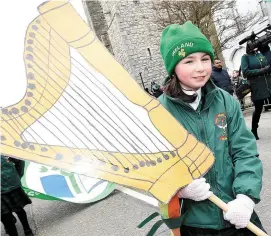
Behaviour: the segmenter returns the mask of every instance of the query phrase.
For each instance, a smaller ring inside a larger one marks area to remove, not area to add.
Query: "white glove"
[[[178,194],[179,198],[191,199],[192,200],[197,201],[201,201],[205,200],[211,196],[213,194],[210,190],[210,185],[207,183],[205,178],[201,178],[199,179],[193,180],[189,185],[181,189]]]
[[[226,220],[230,221],[231,224],[235,225],[236,229],[245,228],[248,224],[252,215],[255,204],[248,196],[242,194],[238,194],[235,200],[231,201],[227,204],[228,206],[228,210],[227,212],[223,212],[224,218]]]

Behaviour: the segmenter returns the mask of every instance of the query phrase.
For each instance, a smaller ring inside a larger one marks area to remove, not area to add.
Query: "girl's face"
[[[211,63],[211,59],[209,55],[205,53],[199,52],[191,54],[190,55],[182,60],[177,64],[175,68],[175,72],[182,86],[186,89],[191,89],[195,91],[204,86],[209,79],[211,75],[212,69]]]

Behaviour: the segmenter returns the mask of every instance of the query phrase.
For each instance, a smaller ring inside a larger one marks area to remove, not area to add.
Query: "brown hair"
[[[178,98],[185,102],[192,103],[190,102],[194,102],[197,96],[197,94],[189,95],[185,93],[184,92],[180,84],[180,82],[176,74],[174,73],[175,74],[171,75],[167,83],[165,84],[164,89],[164,93],[165,93],[169,96],[173,98]]]

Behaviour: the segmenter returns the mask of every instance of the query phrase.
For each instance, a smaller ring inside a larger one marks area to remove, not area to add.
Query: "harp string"
[[[20,138],[20,136],[21,134],[16,131],[16,129],[14,129],[14,127],[6,120],[2,117],[3,120],[7,123],[9,127],[15,131],[15,133],[17,133]],[[1,126],[1,129],[4,129],[16,142],[17,139],[13,136],[15,135],[13,135],[7,130],[6,130],[4,126]]]
[[[2,129],[4,129],[14,140],[14,142],[15,146],[19,147],[17,146],[21,145],[17,140],[9,131],[4,128],[6,127],[2,127]],[[35,139],[36,138],[32,136],[33,138],[36,142],[36,144],[40,145],[39,144],[39,142]],[[52,151],[56,153],[56,152],[50,145],[49,147]],[[12,128],[14,128],[9,124],[10,123],[6,121],[7,124]],[[17,124],[20,124],[17,119],[15,120],[19,123]],[[6,145],[4,144],[2,143],[2,145]],[[48,158],[52,158],[50,157],[48,156]],[[40,137],[39,137],[39,138],[43,139]],[[38,134],[37,135],[38,137]]]
[[[101,91],[102,91],[100,87],[98,86],[92,81],[90,79],[87,75],[83,73],[83,71],[78,68],[75,64],[73,64],[84,76],[88,78],[88,80],[94,84],[96,88],[97,88]],[[76,75],[74,74],[78,79],[80,81],[91,91],[98,97],[99,97],[93,90]],[[146,135],[148,136],[150,141],[155,145],[158,150],[162,152],[159,147],[157,147],[148,134],[145,133],[147,132],[144,132],[144,129],[142,129],[134,122],[145,134]],[[159,141],[160,141],[160,145],[161,144],[169,151],[170,151],[153,133],[148,129],[153,136],[153,137]],[[55,57],[56,61],[57,59],[65,68],[65,66],[59,59]],[[75,58],[71,58],[74,60],[78,63],[80,64]],[[129,128],[130,127],[126,127],[129,131],[133,134]],[[54,47],[58,52],[58,50],[53,44],[52,47]],[[121,109],[120,110],[127,114],[126,112]],[[92,76],[96,79],[97,82],[97,78],[94,77],[96,76]],[[133,120],[130,116],[129,118],[133,121]],[[113,94],[110,91],[111,95]],[[135,118],[136,118],[136,116],[132,117]],[[107,87],[106,89],[109,91]],[[112,102],[116,105],[116,103]],[[113,110],[109,108],[111,111]],[[116,115],[114,112],[114,111],[112,112]],[[145,144],[144,146],[147,148]],[[86,68],[83,69],[87,70]],[[116,107],[120,108],[119,106]],[[38,42],[39,44],[41,43],[39,42]],[[67,57],[66,59],[68,60]],[[105,87],[104,84],[103,86]],[[102,99],[101,101],[103,102]],[[106,105],[105,102],[104,104]],[[125,108],[128,110],[126,107]],[[60,51],[59,53],[61,53]],[[146,129],[146,126],[145,127]]]
[[[164,144],[161,140],[156,137],[141,121],[132,113],[134,117],[133,118],[130,117],[133,122],[133,120],[135,118],[142,124],[145,126],[143,127],[148,129],[147,130],[154,136],[150,138],[149,135],[148,135],[144,132],[150,139],[149,139],[154,145],[156,144],[152,142],[152,138],[154,138],[158,140],[167,150],[168,151],[170,151]],[[60,48],[65,51],[65,49],[63,49],[61,45],[58,44],[57,40],[55,40],[53,35],[51,33],[50,37],[50,41],[52,39],[56,42],[57,46],[57,49],[52,42],[52,44],[49,44],[64,57],[68,60],[69,60],[63,53],[59,51],[59,47]],[[79,62],[74,58],[71,58],[74,60],[80,65],[87,71],[90,72],[96,81],[101,84],[101,82],[97,80],[98,79]],[[113,95],[107,87],[102,84],[105,89],[112,95]],[[91,79],[87,76],[77,67],[86,78],[89,80]],[[90,81],[91,82],[95,85],[96,88],[103,92],[94,82]],[[52,56],[57,60],[65,67],[61,61],[53,55]],[[46,50],[49,51],[41,44],[42,43],[37,40],[40,45]],[[49,33],[48,30],[43,27],[42,27],[45,32],[46,30],[46,33]],[[86,85],[78,76],[78,79],[82,82],[89,88],[88,85]],[[156,146],[157,149],[162,152],[159,148],[159,147]],[[49,41],[44,35],[43,37],[48,41]],[[58,35],[58,34],[55,30],[54,33]],[[38,31],[39,35],[40,34],[42,33]],[[117,101],[121,103],[121,101],[119,100]],[[125,108],[128,110],[129,110],[126,106]],[[144,129],[140,129],[143,131],[144,131]],[[74,64],[73,65],[76,67]],[[125,113],[123,110],[122,111]],[[137,125],[136,122],[135,124]],[[60,35],[59,37],[61,37]]]
[[[99,112],[92,106],[73,88],[69,85],[67,86],[69,86],[73,89],[72,90],[76,92],[78,96],[79,96],[97,113]],[[129,144],[132,144],[120,134],[116,128],[115,130],[116,132],[121,135],[121,137],[125,139]],[[46,51],[50,54],[50,52],[48,52],[48,50],[44,47],[43,46],[38,40],[34,40],[37,41],[45,50]],[[137,153],[140,153],[136,147],[134,146],[132,146]],[[59,71],[63,74],[56,66],[56,65],[51,62],[51,65],[55,65],[53,66],[56,67],[58,71]],[[58,74],[58,77],[62,79],[62,77],[57,73],[53,70],[53,71],[57,76]],[[117,125],[117,127],[123,131],[123,129],[114,122],[115,125]],[[50,47],[53,46],[54,48],[54,45],[50,42],[49,41]],[[56,60],[58,60],[65,68],[65,65],[56,58]],[[88,96],[89,99],[97,105],[92,99]],[[39,59],[45,64],[46,64],[40,57]],[[34,53],[35,57],[38,57],[38,55]],[[82,82],[76,74],[75,76]],[[79,87],[75,85],[76,88],[79,89],[80,89]],[[146,146],[145,144],[145,146],[148,150],[149,151],[150,151]],[[151,161],[153,161],[150,158],[148,159]],[[52,56],[54,57],[55,56],[51,54],[51,56]],[[82,73],[83,73],[79,68],[78,68],[81,72]],[[37,48],[37,50],[39,50],[41,49]],[[41,51],[40,51],[41,53],[42,55],[43,53]],[[90,90],[88,86],[86,87]],[[130,129],[128,130],[132,133]],[[126,133],[124,133],[128,136],[126,137],[129,137]],[[48,65],[50,61],[51,60],[49,60]],[[54,80],[52,77],[50,78]],[[108,129],[106,130],[110,132]],[[159,148],[156,149],[160,150]],[[66,59],[68,60],[67,57]],[[52,72],[52,67],[51,70]],[[110,110],[112,111],[111,108]],[[111,144],[113,147],[112,143]],[[46,38],[45,36],[44,38]],[[40,69],[42,69],[41,67]],[[66,92],[67,94],[67,91]],[[149,135],[148,136],[149,138]]]
[[[47,145],[48,145],[49,148],[56,154],[57,154],[56,150],[51,146],[50,146],[46,143],[47,142],[43,140],[42,137],[40,137],[38,133],[34,132],[36,131],[30,127],[35,134]],[[14,141],[18,140],[11,134],[3,127],[3,128],[14,140]],[[36,143],[34,144],[39,144],[39,142],[34,136],[29,133],[35,141]],[[16,131],[9,123],[10,122],[8,122],[3,118],[4,122],[5,120],[6,122],[10,127]],[[20,115],[20,119],[27,125],[27,123]],[[15,119],[19,125],[23,128],[24,128],[20,123],[18,120],[19,119]],[[111,160],[108,160],[106,156],[104,156],[111,165],[114,166],[114,164],[109,161]],[[94,153],[94,155],[99,161],[103,162],[103,160],[100,160]],[[42,156],[44,157],[51,158],[50,156]],[[65,163],[71,164],[68,162],[63,162]],[[18,133],[19,136],[22,134]],[[92,162],[93,164],[93,160],[92,158]],[[123,166],[123,168],[127,168],[125,167]],[[15,146],[17,146],[16,143]],[[89,162],[84,162],[87,163]],[[64,161],[60,161],[62,162]]]
[[[14,120],[14,118],[12,114],[12,111],[11,113],[6,115],[9,117],[13,117],[12,118],[8,120],[11,120],[14,125],[18,130],[18,131],[13,127],[10,125],[10,127],[12,127],[14,131],[19,135],[17,136],[22,136],[22,139],[26,140],[25,139],[24,134],[23,136],[20,132],[20,130],[21,130],[19,126],[18,126]],[[3,120],[6,122],[7,122],[4,118]]]
[[[91,101],[91,102],[95,104],[101,113],[105,115],[111,122],[111,124],[113,127],[117,126],[117,128],[114,128],[117,133],[131,146],[132,146],[135,151],[139,154],[144,153],[143,149],[139,147],[136,143],[133,143],[133,141],[123,128],[120,127],[109,115],[105,113],[93,99],[84,92],[82,93],[87,96]],[[101,102],[106,106],[108,107],[110,111],[114,114],[116,118],[119,118],[115,112],[95,93],[94,90],[90,89],[90,87],[85,83],[74,73],[71,73],[76,76],[81,83],[86,86],[86,88],[98,97],[100,102]],[[151,153],[150,149],[136,136],[133,133],[129,128],[128,126],[124,126],[130,131],[130,135],[134,137]],[[76,92],[78,96],[79,96],[98,114],[99,112],[77,92]],[[74,85],[80,92],[81,90],[76,84],[71,81],[70,82],[68,86],[72,88],[73,92],[74,91],[76,90],[74,88],[70,86],[70,84]],[[63,80],[61,76],[54,70],[51,69],[59,78]],[[51,63],[61,74],[65,76],[55,65],[54,63]],[[53,56],[57,61],[59,61],[65,68],[65,65],[57,58]],[[126,136],[127,137],[122,136],[124,135],[118,130],[121,130]],[[105,120],[102,116],[101,118],[105,121]],[[78,69],[83,73],[79,68]],[[139,149],[141,150],[139,152],[138,148]],[[127,139],[128,137],[129,141]],[[134,146],[136,145],[137,147]]]
[[[46,143],[45,139],[44,141],[40,135],[39,137],[39,135],[31,126],[30,128],[35,134],[37,136],[56,154],[57,154],[56,150],[51,146],[47,143]],[[28,133],[33,139],[36,143],[34,143],[40,145],[38,140],[29,132]],[[21,117],[23,116],[20,116],[20,119],[27,125],[28,125],[26,121]],[[20,123],[18,120],[19,119],[15,119],[15,121],[17,121],[18,124],[24,129],[24,128]],[[12,137],[15,141],[17,140],[8,132],[10,136],[12,136]],[[6,123],[12,128],[13,128],[7,121]],[[47,156],[45,156],[49,158],[51,157]],[[28,145],[31,146],[31,144]],[[21,135],[20,133],[19,136]],[[69,162],[64,162],[67,163]],[[30,149],[31,151],[31,148]]]
[[[45,63],[40,57],[39,59],[44,63]],[[53,72],[56,74],[57,74],[55,71]],[[152,161],[150,158],[148,159],[151,161]],[[81,95],[77,93],[79,96]],[[58,76],[61,78],[59,75]],[[37,56],[36,54],[35,56]],[[117,129],[116,131],[118,131]],[[56,57],[56,59],[57,59],[57,58]],[[41,68],[40,67],[40,69],[41,69]],[[90,105],[90,104],[89,103],[89,105]]]
[[[89,133],[90,136],[94,137],[92,133],[89,130],[87,126],[85,126],[81,120],[76,118],[73,113],[73,112],[68,110],[67,106],[65,106],[60,102],[62,101],[58,101],[58,105],[59,104],[68,112],[70,116],[74,117],[78,122],[80,122]],[[98,150],[100,149],[78,128],[77,130],[88,140],[91,144],[92,145]],[[65,113],[63,113],[56,105],[55,107],[58,111],[62,113],[62,115],[66,118],[72,123],[73,123],[68,117]],[[91,149],[91,148],[88,147],[94,157],[95,157],[100,161],[104,161],[99,158],[99,157],[95,155]],[[50,95],[56,99],[56,98],[48,89],[44,87],[44,88]],[[63,97],[66,101],[68,103],[75,109],[69,102],[69,100],[64,97]],[[49,101],[44,95],[44,99],[46,99],[51,105],[55,105]],[[107,158],[107,157],[103,155],[103,157],[107,159],[108,163],[111,163],[109,164],[113,165]],[[39,82],[40,86],[43,86],[40,84]],[[37,99],[36,101],[38,102]],[[51,112],[50,109],[49,111]]]
[[[84,125],[81,121],[82,120],[78,119],[74,116],[72,112],[67,109],[67,106],[64,106],[59,100],[58,102],[69,114],[70,115],[73,117],[83,125]],[[98,150],[100,149],[93,143],[92,143],[90,139],[88,139],[88,137],[78,128],[77,130],[81,132],[83,136],[84,134],[85,136],[85,138]],[[59,110],[57,106],[54,107],[58,110],[58,111],[62,113],[62,115],[68,119],[68,118],[65,113],[62,112],[60,108]],[[52,97],[56,98],[49,90],[48,92]],[[65,98],[65,97],[64,95],[65,100],[72,106],[69,102],[69,100]],[[46,100],[52,105],[53,105],[49,100],[45,97]],[[111,165],[113,165],[108,159],[104,156],[108,161]],[[100,160],[94,153],[93,155],[99,160]],[[89,131],[87,127],[85,126],[85,129]],[[135,159],[139,162],[140,160],[137,158]],[[92,137],[92,133],[90,132],[89,133]],[[75,112],[78,114],[81,114],[77,112]],[[69,119],[71,123],[73,122]],[[40,86],[42,86],[41,83]],[[43,88],[46,89],[48,88]],[[89,146],[88,148],[90,149]],[[74,109],[76,109],[75,107]]]
[[[104,91],[108,92],[104,94],[107,96],[110,95],[109,97],[114,99],[111,99],[112,103],[117,107],[125,114],[129,117],[132,122],[145,134],[148,139],[156,148],[158,150],[162,153],[164,153],[163,152],[159,146],[154,142],[153,143],[153,139],[157,140],[161,146],[163,146],[166,150],[170,152],[169,148],[149,129],[146,125],[131,112],[129,108],[124,105],[111,91],[92,74],[92,72],[88,71],[83,65],[74,58],[72,56],[72,59],[80,65],[86,70],[90,73],[91,73],[94,79],[96,80],[93,83],[92,78],[88,77],[83,71],[79,69],[84,76],[90,81],[94,84],[94,86],[100,90],[100,91]],[[104,90],[101,89],[95,82],[97,82],[102,86]],[[140,128],[139,124],[143,125],[141,126]],[[135,120],[138,122],[137,124],[135,121]],[[147,130],[148,132],[144,131]],[[117,100],[117,102],[114,101]],[[142,126],[144,127],[143,129]],[[151,134],[152,136],[149,135]]]
[[[122,165],[123,168],[128,168],[124,166],[115,156],[111,154],[111,155],[118,163]],[[37,67],[45,73],[46,73],[43,68],[42,68],[37,64],[35,60],[33,60],[33,61]],[[33,53],[35,57],[37,57],[40,61],[46,65],[46,64],[37,54]],[[81,104],[77,102],[78,101],[74,99],[73,96],[66,92],[65,93],[69,95],[71,99],[72,99],[76,102],[81,106]],[[131,165],[135,166],[131,161],[127,159],[127,157],[122,154],[122,155]],[[50,75],[49,77],[62,89],[62,88]],[[98,131],[93,124],[92,124],[87,120],[89,124],[90,125],[95,129]],[[100,145],[102,146],[108,151],[103,145],[100,141]],[[112,146],[114,146],[111,142],[107,139],[111,145]],[[39,74],[44,80],[46,79],[44,77]],[[77,109],[76,111],[80,114],[80,113]],[[40,121],[38,122],[41,124],[43,124]],[[106,140],[106,137],[104,135],[103,136]],[[111,166],[112,165],[114,164],[110,162]],[[118,150],[115,146],[115,148],[120,152],[120,150]],[[89,115],[92,115],[89,113],[88,111]],[[78,148],[75,144],[74,145]],[[43,125],[44,127],[46,126],[44,125]],[[79,95],[78,92],[77,94]],[[51,130],[50,132],[52,133]],[[63,134],[62,131],[61,133]],[[63,142],[62,143],[65,145]],[[137,158],[136,159],[139,161]],[[41,113],[40,115],[42,115]]]
[[[69,101],[64,95],[63,97],[69,104],[69,105],[73,107],[73,108],[76,112],[76,114],[80,114],[82,117],[86,119]],[[58,102],[71,116],[75,117],[72,112],[67,109],[67,106],[64,106],[59,100]],[[48,88],[42,87],[48,91],[48,92],[52,97],[57,98],[47,89]],[[88,139],[89,142],[98,150],[100,149],[93,143]],[[59,110],[56,105],[55,108],[57,109],[67,118],[67,117],[60,109]],[[44,98],[52,105],[53,105],[46,97],[45,95]],[[80,122],[80,123],[84,125],[81,121],[81,120],[76,118],[76,120]],[[84,133],[80,131],[80,129],[76,129],[78,130],[84,135]],[[100,160],[94,153],[93,155]],[[112,166],[114,164],[109,161],[109,162]],[[86,130],[88,130],[89,131],[87,127],[85,125]],[[89,132],[90,135],[93,136],[92,133]],[[41,77],[42,78],[45,80],[45,78],[44,78],[39,74]],[[42,85],[38,82],[41,87]],[[139,161],[139,160],[137,157],[136,159]],[[102,143],[99,144],[103,145]],[[105,156],[104,157],[108,160]],[[50,85],[50,80],[49,83]],[[50,109],[49,111],[51,112]],[[85,137],[87,138],[86,135]],[[104,148],[106,149],[105,146]],[[132,164],[131,161],[130,163]],[[73,98],[72,96],[71,98]],[[38,75],[38,72],[37,73]]]

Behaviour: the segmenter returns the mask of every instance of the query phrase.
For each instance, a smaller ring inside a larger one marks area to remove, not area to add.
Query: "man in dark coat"
[[[220,59],[216,58],[214,61],[213,69],[211,77],[215,85],[220,88],[226,91],[232,95],[233,95],[234,89],[233,91],[233,86],[229,75],[227,71],[223,69],[222,68],[222,64]]]

